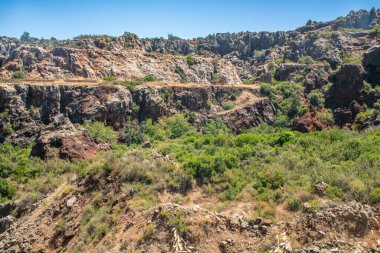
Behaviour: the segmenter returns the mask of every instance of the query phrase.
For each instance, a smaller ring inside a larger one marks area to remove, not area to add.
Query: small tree
[[[31,40],[30,33],[29,32],[25,32],[21,35],[20,40],[23,41],[30,41]]]

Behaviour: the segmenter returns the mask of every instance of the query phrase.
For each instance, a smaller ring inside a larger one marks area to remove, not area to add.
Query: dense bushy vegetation
[[[301,116],[307,112],[307,108],[305,106],[301,101],[301,98],[304,91],[303,85],[299,83],[281,82],[274,81],[273,84],[262,83],[260,88],[262,93],[268,97],[276,108],[277,109],[276,124],[278,126],[284,127],[288,127],[292,126],[294,119]],[[322,101],[318,101],[318,103],[322,103]]]
[[[91,175],[100,179],[112,175],[127,192],[133,191],[135,196],[130,204],[134,208],[145,210],[157,203],[157,194],[165,190],[185,193],[194,186],[192,181],[209,194],[213,194],[223,201],[264,201],[271,203],[286,202],[290,210],[298,210],[300,205],[305,199],[310,200],[305,194],[313,196],[314,190],[313,185],[319,181],[325,181],[328,185],[325,197],[337,200],[353,199],[364,202],[376,204],[380,202],[380,129],[374,129],[361,132],[356,132],[334,129],[320,132],[302,133],[291,131],[287,128],[262,125],[237,135],[233,134],[220,120],[210,121],[201,132],[196,131],[184,115],[179,114],[155,123],[149,120],[143,123],[141,127],[128,122],[126,132],[132,133],[130,138],[134,140],[131,144],[111,145],[115,149],[100,154],[93,159],[77,161],[45,161],[29,157],[30,149],[15,148],[8,144],[0,146],[0,167],[1,185],[0,192],[2,201],[21,197],[28,192],[27,202],[37,201],[44,193],[55,188],[64,178],[67,173],[76,173],[80,178]],[[82,126],[87,129],[90,135],[102,142],[117,142],[117,132],[99,123],[87,122]],[[172,157],[173,163],[151,158],[152,153],[158,152],[164,157]],[[150,148],[142,149],[135,145],[148,140],[154,145]],[[283,86],[286,92],[286,83],[274,88],[280,91]],[[280,103],[280,108],[286,107]]]
[[[329,184],[327,192],[327,197],[335,199],[347,198],[362,201],[374,201],[375,197],[370,198],[370,192],[379,187],[380,171],[378,170],[380,163],[380,130],[375,130],[359,133],[337,130],[308,133],[293,132],[283,128],[275,128],[263,125],[245,133],[235,136],[220,122],[216,121],[210,123],[203,134],[190,130],[177,139],[170,139],[170,132],[165,134],[161,139],[166,141],[157,143],[160,151],[174,157],[181,163],[184,170],[195,178],[199,184],[220,195],[221,199],[245,198],[247,193],[253,198],[260,200],[276,200],[279,187],[285,187],[289,193],[301,191],[312,191],[312,185],[318,181],[324,181]],[[156,137],[149,133],[163,131],[163,127],[159,124],[154,126],[157,131],[151,131],[147,133],[153,141]]]

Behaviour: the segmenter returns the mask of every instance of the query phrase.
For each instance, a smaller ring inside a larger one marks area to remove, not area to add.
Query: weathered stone
[[[2,218],[8,216],[11,212],[12,211],[16,208],[16,204],[13,202],[10,202],[6,203],[0,204],[0,218]]]
[[[66,230],[64,233],[64,238],[67,240],[69,240],[73,238],[76,234],[77,233],[73,230]]]
[[[151,147],[151,143],[148,141],[147,141],[143,143],[142,147],[145,148],[150,148]]]
[[[71,196],[71,198],[67,200],[66,205],[68,207],[73,207],[73,206],[77,199],[74,195],[72,198]]]
[[[321,121],[315,111],[310,111],[305,114],[299,118],[294,121],[293,129],[301,132],[305,132],[320,131],[328,128],[328,124],[321,122]]]
[[[329,186],[324,182],[319,182],[315,183],[314,187],[316,192],[319,196],[324,196],[326,193],[326,188]]]
[[[10,227],[11,225],[15,220],[16,219],[12,216],[8,216],[10,215],[7,216],[3,218],[0,218],[0,233],[2,233]]]

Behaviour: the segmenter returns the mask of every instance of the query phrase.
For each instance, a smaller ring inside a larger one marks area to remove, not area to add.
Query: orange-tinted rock
[[[319,131],[328,128],[328,125],[320,121],[320,120],[316,112],[312,111],[309,111],[304,115],[297,120],[296,120],[294,124],[293,129],[298,131],[303,132]]]

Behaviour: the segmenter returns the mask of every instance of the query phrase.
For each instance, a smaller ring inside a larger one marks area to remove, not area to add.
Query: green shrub
[[[275,92],[271,86],[270,84],[265,83],[261,83],[260,90],[261,93],[266,96],[271,97],[272,97]]]
[[[208,110],[210,110],[212,106],[211,102],[209,101],[207,101],[206,104],[205,108]]]
[[[183,39],[178,36],[176,36],[172,34],[168,34],[168,40],[174,40],[172,41],[177,40],[181,40]]]
[[[191,55],[187,55],[189,56],[186,56],[186,61],[189,66],[192,66],[196,63],[194,59]]]
[[[319,38],[319,34],[315,32],[308,32],[306,36],[307,39],[313,42],[317,40]]]
[[[354,56],[350,53],[348,52],[343,51],[345,52],[343,52],[341,58],[342,56],[343,63],[348,64],[361,64],[362,60],[360,57]]]
[[[289,142],[295,138],[295,134],[292,132],[288,131],[284,131],[277,134],[276,135],[274,141],[271,143],[274,145],[283,146],[285,144]]]
[[[6,123],[3,127],[2,131],[5,136],[8,136],[12,134],[13,132],[13,128],[12,124],[8,123]]]
[[[300,58],[299,63],[303,64],[308,65],[315,63],[314,59],[310,56],[304,56]]]
[[[308,94],[307,98],[310,105],[315,108],[319,108],[324,106],[325,100],[323,94],[318,90],[313,90]]]
[[[369,195],[369,199],[370,203],[375,204],[376,204],[380,203],[380,187],[372,189]]]
[[[240,147],[244,146],[245,145],[253,145],[257,144],[260,140],[259,136],[253,133],[242,133],[236,137],[236,145]]]
[[[156,80],[156,78],[153,74],[149,74],[147,75],[142,79],[146,82],[152,82]]]
[[[129,120],[127,120],[124,132],[128,137],[128,143],[131,144],[138,144],[142,143],[143,139],[143,134],[141,129],[138,124]]]
[[[370,31],[370,35],[374,36],[375,37],[380,37],[380,26],[378,25],[376,26]]]
[[[320,120],[325,123],[328,124],[333,125],[335,122],[333,114],[332,114],[331,110],[326,110],[322,112],[317,112],[317,114]]]
[[[167,128],[168,132],[168,137],[171,138],[177,138],[183,135],[190,130],[191,126],[187,121],[184,115],[182,114],[177,114],[173,116],[166,119],[165,122],[165,128]]]
[[[226,110],[230,110],[234,107],[230,104],[228,103],[223,103],[222,106],[223,109]]]
[[[326,197],[327,197],[333,200],[340,200],[341,197],[344,193],[343,189],[337,186],[329,185],[326,189]]]
[[[121,82],[121,85],[125,86],[131,91],[129,92],[133,92],[135,90],[136,86],[141,84],[141,82],[136,80],[128,80]]]
[[[357,124],[362,124],[369,120],[373,115],[375,112],[375,110],[373,109],[367,109],[366,111],[358,113],[356,117],[356,120]]]
[[[16,71],[12,73],[12,78],[15,79],[24,79],[25,77],[25,76],[24,72],[20,71]]]
[[[211,81],[216,82],[216,83],[220,82],[221,78],[220,80],[220,75],[217,73],[212,73],[211,76]]]
[[[95,237],[99,240],[101,239],[108,233],[109,229],[109,225],[105,223],[103,223],[99,225],[96,230]]]
[[[273,193],[273,197],[274,201],[279,202],[281,199],[282,201],[283,195],[284,195],[282,190],[280,189],[276,189]]]
[[[186,82],[187,81],[187,77],[184,71],[181,67],[177,66],[174,71],[175,73],[179,75],[182,82]]]
[[[278,65],[282,63],[283,63],[287,62],[285,61],[285,57],[282,55],[280,56],[275,60],[275,64]]]
[[[182,235],[187,231],[189,230],[188,225],[187,227],[186,223],[183,218],[183,214],[182,212],[178,212],[176,215],[172,216],[169,218],[169,222],[174,226],[180,235]]]
[[[165,103],[168,103],[170,98],[170,93],[168,91],[164,91],[161,95],[162,99]]]
[[[166,135],[164,128],[162,127],[162,123],[161,125],[157,124],[153,124],[153,122],[151,119],[147,119],[146,121],[142,123],[143,127],[143,131],[149,138],[153,140],[162,141],[166,139],[167,138]]]
[[[7,109],[5,110],[1,113],[0,114],[0,120],[3,121],[1,120],[6,120],[9,116],[9,110]]]
[[[104,81],[109,82],[116,81],[116,77],[112,76],[105,76],[103,79]]]
[[[214,69],[218,67],[219,63],[218,59],[214,59],[212,60],[212,64],[214,68]]]
[[[292,196],[288,198],[286,202],[287,206],[287,208],[291,211],[298,211],[302,208],[302,204],[301,200],[298,197]]]
[[[115,143],[117,140],[117,132],[110,127],[101,122],[88,120],[85,120],[85,122],[82,126],[82,128],[86,129],[91,137],[103,143]]]
[[[6,179],[0,178],[0,202],[12,199],[15,195],[16,194],[16,190]]]
[[[305,209],[306,212],[311,213],[315,212],[319,210],[319,202],[316,198],[315,200],[312,200],[308,201]]]
[[[209,121],[204,128],[204,134],[209,135],[216,135],[223,134],[227,135],[231,134],[231,131],[225,123],[219,118],[217,118],[217,119]]]

